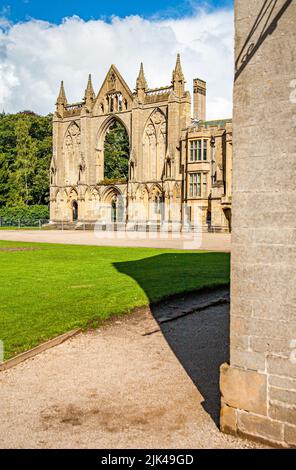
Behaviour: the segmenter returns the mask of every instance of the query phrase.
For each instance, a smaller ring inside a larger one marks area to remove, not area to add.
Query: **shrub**
[[[32,225],[33,226],[37,224],[40,219],[45,221],[49,219],[49,211],[48,206],[40,205],[34,205],[30,206],[22,206],[8,207],[4,207],[0,209],[0,225],[18,225],[18,223],[28,226]]]
[[[111,185],[127,183],[127,178],[105,178],[99,183],[102,185],[107,185],[105,186]]]

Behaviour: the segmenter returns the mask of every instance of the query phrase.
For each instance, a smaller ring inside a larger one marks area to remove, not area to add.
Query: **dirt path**
[[[260,447],[253,443],[221,434],[214,423],[217,406],[217,367],[227,352],[219,339],[224,337],[223,329],[227,327],[228,318],[227,307],[220,305],[162,324],[163,332],[151,333],[159,328],[150,312],[139,313],[114,321],[100,330],[83,334],[16,367],[0,374],[0,448],[216,448],[241,448]],[[170,314],[176,315],[179,306],[168,301],[165,307],[154,309],[154,314],[159,317]]]

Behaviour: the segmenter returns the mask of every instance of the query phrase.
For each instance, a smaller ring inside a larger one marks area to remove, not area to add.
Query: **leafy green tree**
[[[9,196],[9,180],[12,169],[12,166],[16,156],[16,135],[15,130],[16,116],[14,115],[9,116],[2,113],[0,116],[0,207],[4,206],[8,202]]]
[[[127,133],[123,125],[116,121],[110,128],[107,134],[105,139],[104,152],[104,173],[105,179],[110,180],[121,180],[126,181],[128,177],[129,144],[129,141]]]
[[[9,189],[9,182],[10,170],[11,162],[9,161],[9,157],[2,153],[0,153],[0,207],[5,205],[7,201]]]
[[[35,169],[35,176],[32,187],[32,192],[34,204],[48,204],[49,198],[49,169],[52,153],[52,116],[43,117],[39,117],[33,120],[30,132],[31,137],[37,142],[37,165]]]
[[[49,169],[52,151],[52,116],[39,116],[29,110],[24,112],[15,114],[0,114],[0,208],[6,206],[47,205],[49,200]]]
[[[28,115],[24,115],[22,119],[17,120],[15,129],[16,133],[16,157],[12,167],[12,171],[10,175],[9,182],[11,187],[9,204],[14,205],[28,205],[33,202],[32,189],[34,182],[35,173],[37,165],[37,146],[36,141],[32,139],[29,132],[30,132],[31,123]]]

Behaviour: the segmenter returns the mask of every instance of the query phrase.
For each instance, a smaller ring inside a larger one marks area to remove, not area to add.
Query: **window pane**
[[[200,198],[201,194],[201,175],[200,173],[196,176],[198,176],[197,185],[197,194]]]
[[[202,141],[200,140],[196,141],[198,142],[198,160],[200,161],[202,158]]]
[[[203,143],[203,158],[205,162],[207,159],[207,140],[204,140]]]
[[[207,196],[207,176],[205,173],[203,176],[203,192],[204,196],[208,197]]]
[[[201,155],[202,151],[201,146],[201,140],[196,140],[194,141],[190,141],[190,161],[194,161],[201,160]]]
[[[189,176],[189,183],[190,181],[189,187],[189,191],[190,197],[201,197],[202,185],[203,184],[202,175],[201,173],[191,173]]]
[[[190,197],[193,197],[194,189],[193,180],[194,182],[194,175],[192,174],[190,174]]]

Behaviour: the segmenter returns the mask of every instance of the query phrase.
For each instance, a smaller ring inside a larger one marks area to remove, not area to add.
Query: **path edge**
[[[82,329],[76,329],[51,339],[46,342],[39,345],[12,358],[0,363],[0,373],[10,369],[27,360],[28,359],[32,358],[41,353],[58,345],[59,345],[82,332]]]

